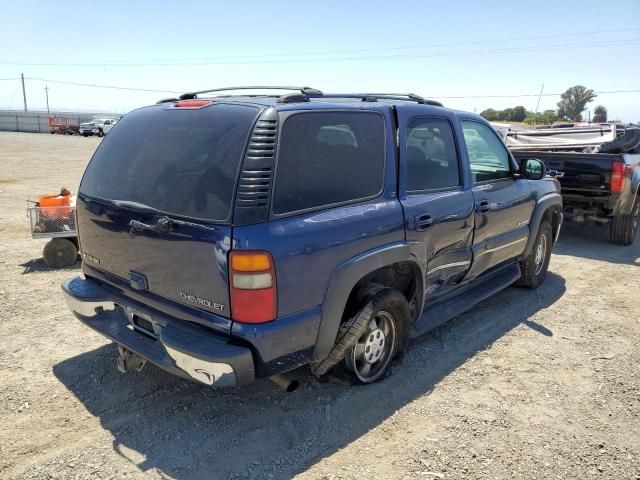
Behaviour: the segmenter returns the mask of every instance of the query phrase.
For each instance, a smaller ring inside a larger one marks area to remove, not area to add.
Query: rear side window
[[[195,110],[184,110],[163,106],[142,109],[126,115],[103,141],[88,166],[79,191],[91,197],[108,200],[124,200],[136,202],[152,207],[168,214],[219,222],[227,221],[230,215],[236,178],[247,140],[258,113],[257,109],[246,106],[219,104]]]
[[[372,112],[306,112],[292,115],[284,122],[280,138],[274,200],[274,213],[281,214],[368,198],[381,193],[384,173],[385,135],[383,116]]]
[[[430,118],[418,118],[411,121],[407,129],[406,147],[407,171],[407,192],[456,187],[460,185],[459,166],[455,141],[450,123],[446,119]]]

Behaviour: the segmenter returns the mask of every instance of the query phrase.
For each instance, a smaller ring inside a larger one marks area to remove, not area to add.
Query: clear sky
[[[637,90],[633,93],[601,93],[589,107],[604,103],[611,118],[638,122],[640,113],[640,0],[618,0],[614,4],[602,0],[540,1],[404,1],[245,2],[108,0],[77,2],[0,0],[1,38],[0,79],[26,76],[28,108],[45,109],[45,85],[49,86],[50,108],[125,112],[171,94],[167,93],[105,89],[55,83],[51,80],[180,92],[231,85],[307,85],[331,92],[376,91],[411,92],[442,100],[446,105],[470,111],[521,105],[534,111],[542,83],[546,94],[561,92],[578,83],[598,91]],[[0,107],[22,109],[22,96],[18,80],[0,80]],[[543,96],[538,109],[555,108],[559,96]],[[520,98],[486,98],[492,95],[524,95],[534,95]],[[475,96],[484,98],[442,98]]]

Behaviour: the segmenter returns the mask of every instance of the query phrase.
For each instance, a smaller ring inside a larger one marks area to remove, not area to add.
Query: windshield
[[[245,146],[259,110],[253,107],[227,104],[218,104],[197,110],[183,110],[165,106],[151,107],[132,112],[120,121],[121,125],[105,138],[89,163],[80,186],[80,193],[98,199],[139,203],[168,214],[223,223],[229,220],[235,183]]]

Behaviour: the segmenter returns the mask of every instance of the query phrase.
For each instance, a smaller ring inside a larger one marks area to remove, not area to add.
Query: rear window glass
[[[281,214],[366,198],[381,192],[384,172],[385,140],[384,123],[381,115],[371,112],[310,112],[291,115],[284,123],[280,138],[274,204],[274,213]]]
[[[163,107],[154,107],[138,110],[124,117],[103,141],[91,160],[81,183],[80,192],[95,198],[110,200],[125,200],[141,203],[169,214],[213,221],[226,221],[230,216],[236,177],[249,134],[258,113],[257,109],[246,106],[219,104],[196,110],[185,110]]]

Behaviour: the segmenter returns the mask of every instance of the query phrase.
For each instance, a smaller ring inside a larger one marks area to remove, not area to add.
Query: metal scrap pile
[[[506,133],[506,144],[512,150],[517,151],[530,150],[543,151],[568,151],[592,153],[640,153],[640,126],[632,124],[589,124],[582,126],[556,127],[540,129],[527,129],[519,130],[509,129]]]

